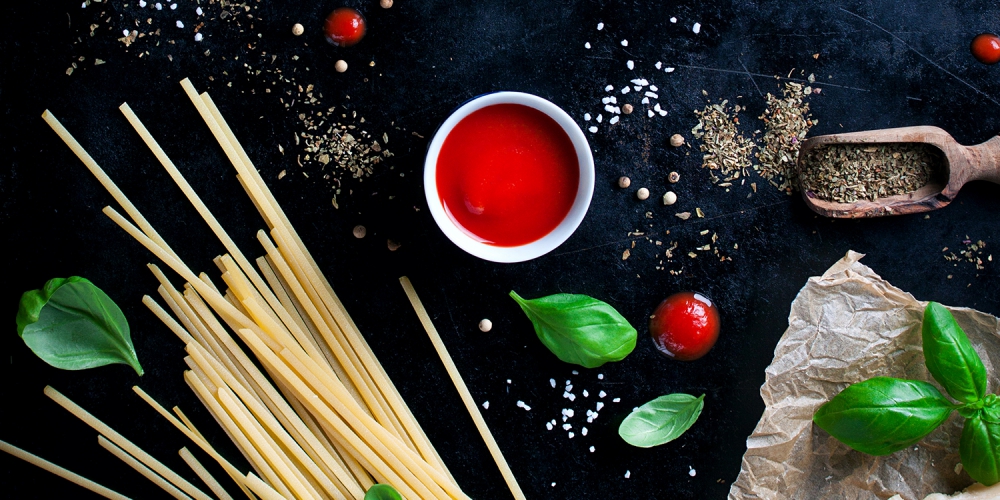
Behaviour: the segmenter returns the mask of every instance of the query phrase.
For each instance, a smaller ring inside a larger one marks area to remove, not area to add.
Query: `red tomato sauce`
[[[436,164],[436,182],[441,203],[451,219],[468,234],[479,241],[496,246],[518,246],[538,240],[556,228],[569,212],[577,193],[579,181],[579,163],[573,143],[559,124],[541,111],[520,104],[496,104],[473,112],[458,123],[444,141]]]

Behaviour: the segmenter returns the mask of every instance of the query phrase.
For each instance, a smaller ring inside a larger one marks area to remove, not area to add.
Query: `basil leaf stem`
[[[963,467],[973,479],[987,486],[992,485],[1000,481],[1000,423],[989,421],[983,416],[984,410],[980,410],[980,412],[966,419],[961,436],[959,452]]]
[[[968,338],[949,311],[939,303],[929,302],[925,309],[922,327],[922,340],[925,359],[928,370],[937,382],[943,386],[950,396],[961,402],[971,403],[983,398],[986,394],[987,382],[986,370],[980,358],[972,346]]]
[[[915,443],[941,425],[958,406],[951,403],[932,385],[926,382],[885,377],[876,377],[847,387],[830,401],[821,406],[814,415],[813,420],[820,427],[839,440],[853,449],[873,455],[886,455],[902,449]]]
[[[679,437],[693,425],[701,414],[704,404],[704,394],[696,398],[691,395],[679,393],[661,396],[643,405],[626,417],[619,427],[619,435],[628,443],[637,447],[647,448],[667,443]]]
[[[632,352],[636,345],[637,333],[627,320],[609,304],[585,295],[571,294],[557,294],[535,299],[524,299],[512,290],[509,294],[518,304],[533,324],[536,333],[541,342],[562,361],[590,368],[598,367],[609,361],[619,361]]]
[[[18,334],[36,355],[51,366],[69,370],[80,370],[115,363],[128,364],[141,376],[144,371],[139,363],[131,340],[129,325],[121,310],[108,295],[84,278],[75,277],[50,279],[42,289],[25,292],[21,299],[16,319]]]
[[[369,488],[364,497],[363,500],[402,500],[402,496],[391,486],[387,484],[374,484]]]

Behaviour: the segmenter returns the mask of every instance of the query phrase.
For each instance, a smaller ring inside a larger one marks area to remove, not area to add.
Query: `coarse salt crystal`
[[[653,117],[655,114],[652,110],[649,110],[647,111],[648,117]]]
[[[634,68],[634,61],[630,60],[628,60],[626,64],[626,65],[629,70],[633,70]]]
[[[609,97],[605,97],[603,98],[602,99],[602,104],[608,104],[610,102],[610,98]]]
[[[584,426],[581,430],[581,435],[586,436],[588,433],[588,429],[585,427]]]
[[[630,478],[631,474],[629,470],[627,470],[624,475],[624,476],[626,479]]]
[[[574,394],[569,394],[568,400],[569,399],[571,401],[575,401],[576,397]]]
[[[516,405],[519,407],[524,407],[525,405],[525,403],[523,401],[519,400],[516,403]]]
[[[129,30],[125,29],[127,30],[123,30],[123,36],[127,37],[128,35],[129,37]]]
[[[587,390],[583,390],[582,393],[584,397],[589,397],[589,392]],[[615,118],[617,118],[616,116]]]
[[[199,42],[203,40],[203,35],[200,33],[196,33],[194,38],[196,42]]]
[[[81,4],[81,8],[85,9],[86,7],[87,9],[87,4],[88,3],[84,2]]]
[[[663,70],[667,73],[671,73],[675,71],[675,68],[673,67],[668,67]]]
[[[565,385],[567,386],[571,386],[571,382],[570,380],[566,380]]]
[[[654,92],[656,92],[658,91],[658,87],[654,85],[650,85],[650,90]]]
[[[551,422],[546,422],[546,426],[547,430],[551,431],[554,428]]]
[[[596,411],[600,411],[604,406],[604,403],[602,402],[597,402],[596,407]]]
[[[658,61],[655,65],[656,69],[658,70],[662,68],[662,62]]]
[[[619,116],[615,115],[609,120],[609,124],[614,124],[618,123],[619,119]],[[584,397],[588,397],[588,395],[587,391],[583,391],[583,393]]]
[[[575,433],[573,432],[568,432],[568,437],[569,439],[573,439],[575,437]]]
[[[140,0],[138,4],[139,6],[143,8],[147,6],[147,4],[144,0]]]
[[[550,379],[550,385],[553,389],[554,388],[556,387],[556,383],[555,379]],[[584,117],[585,121],[589,121],[590,120],[590,116],[589,114],[585,114]]]
[[[196,10],[196,14],[200,16],[204,14],[203,10],[201,7],[197,7]]]
[[[657,103],[654,107],[653,109],[658,112],[661,110],[661,107],[659,103]]]
[[[605,391],[601,390],[598,395],[600,398],[604,398],[607,395]]]
[[[158,3],[154,4],[154,6],[156,9],[157,10],[162,10],[162,5],[161,3]]]
[[[599,114],[596,118],[596,120],[599,124],[600,123],[603,121],[603,115]],[[568,391],[572,390],[572,385],[567,385],[566,390]]]
[[[556,419],[552,419],[551,422],[551,423],[554,427],[557,423]]]
[[[614,90],[614,86],[609,84],[605,87],[605,91],[610,92]]]
[[[603,380],[604,378],[604,374],[598,374],[597,378],[600,380]]]
[[[611,401],[618,404],[620,402],[620,398],[615,398]]]
[[[615,107],[609,104],[606,104],[604,108],[605,110],[606,111],[610,113],[614,113]]]
[[[613,104],[617,104],[617,97],[612,95],[612,96],[609,97],[609,102]]]
[[[571,418],[575,415],[575,411],[572,409],[566,409],[565,408],[564,413],[567,417]]]
[[[675,23],[677,22],[677,18],[675,17],[671,17],[670,20],[671,23]]]
[[[552,482],[551,485],[551,487],[555,487],[556,486],[556,482]]]
[[[562,417],[562,421],[565,422],[569,421],[568,420],[568,417],[564,415]]]
[[[512,383],[512,380],[510,379],[506,379],[506,382],[508,385]]]
[[[604,24],[603,22],[599,22],[597,26],[597,30],[602,30],[604,28]]]
[[[651,98],[658,99],[658,94],[657,94],[653,92],[647,91],[644,95]]]
[[[688,471],[689,476],[694,477],[696,476],[696,470],[689,466],[689,473]]]
[[[621,44],[623,47],[627,47],[628,46],[628,42],[627,39],[623,39],[621,42]]]
[[[170,9],[172,10],[176,10],[178,4],[174,3],[170,5]]]
[[[637,92],[642,90],[642,87],[638,85],[634,85],[633,87],[636,92],[637,90]]]
[[[621,91],[622,94],[627,94],[631,89],[627,86],[626,86],[622,88]]]
[[[590,49],[591,48],[591,44],[588,42],[586,42],[584,46],[585,46],[586,49]]]
[[[568,423],[564,424],[563,424],[562,428],[567,431],[571,429],[572,429],[572,425]]]
[[[579,375],[579,372],[576,370],[572,370],[571,372],[573,376]]]
[[[592,133],[596,133],[598,130],[599,129],[595,126],[592,126],[588,128],[588,131]]]
[[[649,104],[649,102],[650,102],[648,97],[644,97],[641,102],[643,104]]]
[[[184,28],[184,25],[182,21],[178,20],[176,23],[177,28]]]
[[[484,401],[484,404],[483,402],[482,406],[484,409],[488,409],[489,407],[489,401]]]
[[[667,116],[668,112],[666,110],[662,110],[662,109],[658,111],[658,114],[661,116]]]
[[[698,34],[700,32],[701,28],[701,24],[699,23],[694,23],[693,27],[692,25],[692,30],[694,34]]]
[[[589,450],[591,453],[595,452],[595,446],[591,446],[590,445]]]
[[[632,412],[635,412],[639,410],[639,407],[634,407],[632,410]]]

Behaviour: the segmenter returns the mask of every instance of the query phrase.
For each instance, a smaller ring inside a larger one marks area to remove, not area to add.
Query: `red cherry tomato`
[[[983,33],[975,37],[971,44],[970,49],[974,57],[981,62],[985,64],[994,64],[1000,61],[1000,37],[991,33]]]
[[[654,343],[661,352],[671,358],[683,361],[690,361],[703,357],[714,345],[719,335],[719,316],[716,308],[709,299],[700,294],[692,292],[680,292],[669,297],[657,307],[649,322],[649,328]]]
[[[366,30],[366,22],[362,14],[353,8],[343,7],[335,10],[328,16],[325,23],[324,30],[327,40],[332,44],[336,46],[345,47],[351,46],[357,43],[364,37]]]

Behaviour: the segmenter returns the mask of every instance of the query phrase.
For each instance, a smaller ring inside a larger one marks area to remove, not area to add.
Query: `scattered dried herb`
[[[763,114],[759,117],[765,124],[766,128],[762,139],[763,145],[757,154],[758,164],[755,168],[763,178],[779,189],[791,195],[796,177],[796,163],[801,143],[811,127],[819,121],[812,119],[809,113],[809,104],[802,99],[813,92],[813,88],[794,82],[786,82],[783,91],[783,97],[779,98],[770,93],[766,96],[767,106]]]
[[[888,143],[879,145],[839,144],[825,145],[811,149],[804,158],[801,182],[803,189],[820,199],[850,204],[859,200],[869,200],[912,192],[930,182],[943,164],[943,154],[935,147],[924,144],[900,143]]]
[[[728,182],[746,175],[752,166],[752,154],[756,146],[753,141],[740,133],[738,129],[739,122],[738,113],[742,109],[739,105],[729,108],[727,99],[715,104],[710,103],[703,109],[694,113],[699,117],[699,122],[691,131],[693,137],[702,141],[699,149],[704,153],[702,167],[713,171],[718,170],[724,178],[723,181]],[[712,177],[713,183],[717,183],[719,179],[713,172]]]
[[[942,251],[945,261],[954,262],[956,267],[958,262],[963,262],[974,263],[977,270],[985,270],[983,255],[983,251],[986,247],[986,242],[979,240],[973,243],[967,235],[962,242],[966,247],[959,251],[958,255],[954,252],[949,252],[949,247],[944,247]],[[992,262],[992,254],[987,254],[985,261]]]

